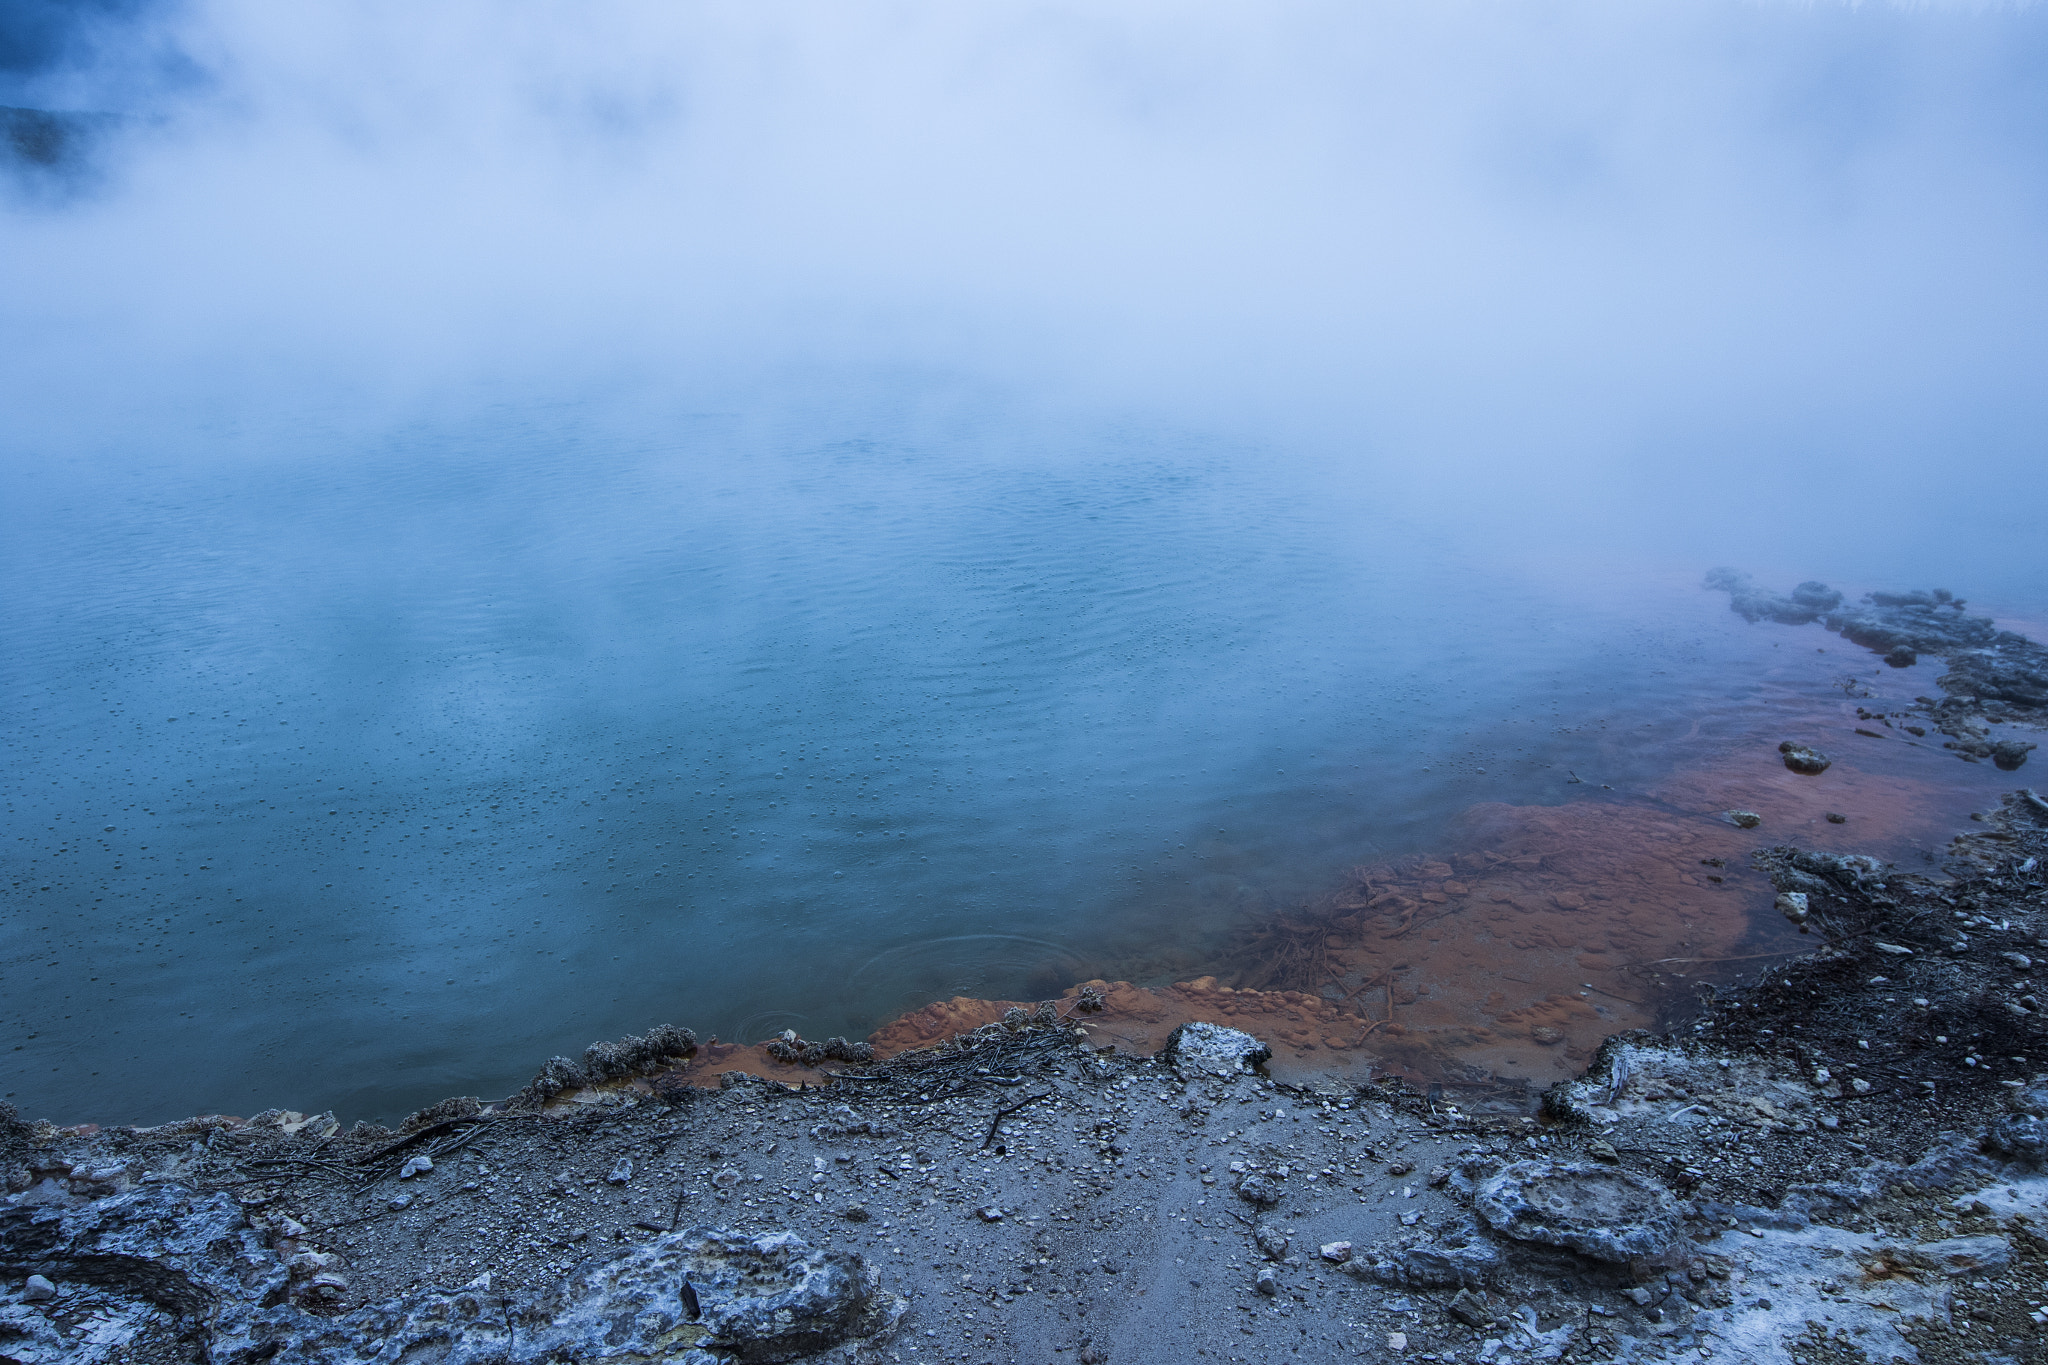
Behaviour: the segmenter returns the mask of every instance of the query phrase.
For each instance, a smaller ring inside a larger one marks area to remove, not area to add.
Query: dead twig
[[[1053,1094],[1051,1089],[1038,1094],[1026,1097],[1011,1105],[999,1108],[992,1119],[988,1132],[978,1150],[984,1150],[993,1142],[1002,1120],[1028,1106]]]
[[[436,1150],[440,1152],[452,1151],[472,1140],[483,1126],[537,1117],[531,1114],[484,1115],[476,1114],[442,1120],[405,1135],[368,1154],[350,1158],[351,1164],[360,1167],[371,1166],[423,1140],[467,1126],[471,1130],[461,1135],[461,1140],[453,1145],[441,1145]]]
[[[678,1228],[684,1200],[687,1194],[687,1187],[679,1182],[678,1190],[673,1205],[668,1231],[674,1233]]]

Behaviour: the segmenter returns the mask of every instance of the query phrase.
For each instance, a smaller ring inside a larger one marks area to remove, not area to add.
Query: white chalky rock
[[[1272,1056],[1272,1050],[1247,1032],[1199,1020],[1179,1025],[1168,1037],[1159,1055],[1180,1070],[1227,1076],[1250,1072]]]
[[[417,1155],[407,1160],[400,1169],[399,1179],[409,1179],[424,1173],[430,1172],[434,1169],[432,1159],[424,1155]]]
[[[536,1365],[572,1360],[588,1365],[721,1365],[799,1360],[896,1327],[908,1303],[879,1287],[879,1270],[855,1253],[816,1250],[788,1232],[757,1236],[712,1227],[662,1235],[627,1254],[586,1267],[549,1289],[516,1295],[491,1292],[488,1275],[456,1289],[425,1289],[335,1315],[349,1282],[332,1270],[319,1270],[291,1296],[291,1272],[265,1247],[233,1200],[165,1185],[71,1210],[32,1209],[0,1228],[0,1258],[17,1257],[33,1245],[39,1257],[90,1274],[100,1300],[129,1306],[136,1321],[160,1310],[175,1315],[208,1360],[266,1361],[273,1365],[345,1365],[394,1360]],[[63,1343],[36,1335],[37,1360],[70,1358],[41,1351]],[[307,1312],[301,1302],[331,1311]]]
[[[1602,1261],[1620,1263],[1659,1255],[1670,1247],[1681,1231],[1679,1205],[1669,1191],[1651,1181],[1615,1167],[1594,1164],[1533,1160],[1513,1163],[1480,1185],[1475,1202],[1476,1213],[1494,1230],[1509,1238],[1563,1247]]]

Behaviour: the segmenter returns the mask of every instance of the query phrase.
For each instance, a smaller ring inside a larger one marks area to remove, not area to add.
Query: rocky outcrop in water
[[[1789,625],[1819,624],[1880,655],[1894,668],[1913,667],[1923,655],[1945,658],[1949,670],[1935,681],[1947,697],[1920,699],[1935,727],[1952,738],[1947,747],[1969,761],[1991,760],[2002,770],[2018,769],[2035,745],[2017,740],[1992,741],[1979,721],[2039,721],[2048,706],[2048,648],[2016,632],[1999,629],[1990,617],[1965,614],[1965,601],[1942,589],[1899,593],[1873,592],[1854,605],[1823,583],[1809,581],[1782,595],[1756,586],[1747,574],[1723,567],[1707,574],[1704,586],[1729,593],[1731,609],[1751,622],[1767,620]]]
[[[1818,775],[1831,766],[1831,760],[1825,755],[1809,747],[1786,741],[1779,745],[1784,764],[1791,771],[1805,775]]]

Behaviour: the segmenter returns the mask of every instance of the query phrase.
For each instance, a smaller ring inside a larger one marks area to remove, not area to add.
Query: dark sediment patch
[[[1834,855],[1781,845],[1758,850],[1753,860],[1780,891],[1805,896],[1810,927],[1823,943],[1732,998],[1717,1000],[1693,1031],[1719,1044],[1783,1055],[1809,1070],[1839,1071],[1842,1094],[1855,1102],[1929,1107],[1948,1125],[2004,1100],[2000,1087],[2031,1072],[2048,1044],[2048,900],[2048,804],[2029,789],[2007,795],[1980,832],[1955,838],[1944,876],[1928,876],[1857,855]]]

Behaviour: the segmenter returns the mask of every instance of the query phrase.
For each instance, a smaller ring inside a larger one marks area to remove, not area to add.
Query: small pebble
[[[418,1175],[431,1172],[434,1168],[431,1158],[424,1155],[419,1155],[408,1159],[399,1170],[399,1179],[410,1179]]]
[[[55,1284],[47,1278],[39,1274],[32,1274],[27,1278],[22,1296],[29,1302],[34,1303],[48,1302],[56,1297],[57,1291]]]

